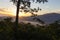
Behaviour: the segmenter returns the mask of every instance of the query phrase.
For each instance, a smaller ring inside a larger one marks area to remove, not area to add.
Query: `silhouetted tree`
[[[45,22],[40,19],[36,17],[32,19],[35,20],[35,18],[37,22],[38,21],[40,23],[45,24],[43,23]]]
[[[32,3],[30,1],[32,1],[35,2],[35,0],[11,0],[16,6],[17,7],[17,11],[16,11],[16,22],[15,22],[16,24],[15,24],[16,26],[15,26],[15,31],[17,30],[17,27],[18,27],[18,15],[19,15],[19,9],[24,9],[25,12],[28,12],[27,10],[25,10],[27,7],[30,8],[30,4]],[[36,0],[36,4],[38,2],[41,3],[42,1],[44,4],[45,2],[49,2],[47,0]],[[34,11],[36,11],[37,12],[37,10],[35,8]],[[21,4],[23,4],[21,5]],[[22,6],[23,5],[23,6]],[[41,9],[40,10],[41,10]]]
[[[39,3],[43,2],[44,3],[49,1],[45,0],[35,0],[37,1],[33,0],[11,0],[17,7],[16,18],[16,25],[18,25],[18,19],[19,9],[26,9],[26,7],[27,7],[31,8],[30,7],[31,2],[29,1],[37,2],[35,3],[39,2]],[[32,11],[36,11],[36,13],[39,9],[39,6],[38,9],[34,9],[36,8],[32,9]],[[30,11],[24,10],[25,12],[29,12]],[[23,6],[21,6],[22,3]],[[40,10],[41,10],[41,9],[40,8]]]

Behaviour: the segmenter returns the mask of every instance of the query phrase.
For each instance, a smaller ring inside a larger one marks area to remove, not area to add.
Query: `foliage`
[[[31,12],[32,13],[32,12],[38,12],[39,10],[41,10],[39,7],[37,9],[36,8],[33,9],[31,8],[31,4],[32,2],[35,2],[35,3],[41,3],[42,2],[42,3],[48,2],[48,0],[9,0],[14,3],[13,4],[18,7],[19,6],[19,9],[22,9],[22,10],[20,10],[21,13],[23,10],[24,12]],[[31,1],[33,1],[31,2]]]
[[[32,2],[31,1],[35,2],[35,0],[11,0],[13,3],[14,4],[17,6],[16,15],[15,26],[14,31],[15,29],[15,33],[18,26],[18,22],[19,12],[20,10],[18,9],[21,9],[25,12],[31,12],[29,13],[37,12],[42,9],[39,9],[39,7],[38,7],[38,11],[35,7],[34,10],[30,8],[30,6]],[[44,3],[49,1],[45,0],[36,0],[36,4],[38,1],[39,3],[43,2]],[[42,21],[40,19],[37,20]],[[44,23],[43,20],[42,23]],[[28,9],[29,9],[29,10],[28,11]]]
[[[33,25],[29,23],[26,24],[22,22],[20,24],[19,22],[17,33],[18,39],[16,40],[60,40],[60,24],[55,22],[56,23],[49,24],[49,26],[43,26],[37,25],[36,27]],[[8,19],[5,19],[2,21],[0,21],[0,40],[14,40],[15,39],[14,36],[14,22],[12,22],[9,20],[7,20],[10,18],[6,18]]]

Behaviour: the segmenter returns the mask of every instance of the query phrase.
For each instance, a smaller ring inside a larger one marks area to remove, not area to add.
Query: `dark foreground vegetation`
[[[51,24],[48,25],[50,26],[41,26],[37,25],[35,28],[35,26],[30,24],[31,23],[25,24],[22,22],[21,24],[20,22],[17,28],[18,29],[16,33],[17,33],[18,39],[19,40],[60,40],[60,25],[58,21],[55,22]],[[0,22],[0,40],[13,40],[14,38],[14,24],[15,26],[14,22],[11,22],[11,18],[7,18],[1,21]]]

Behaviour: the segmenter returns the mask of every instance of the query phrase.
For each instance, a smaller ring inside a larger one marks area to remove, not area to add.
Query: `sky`
[[[48,0],[48,2],[44,4],[42,3],[36,3],[38,4],[34,3],[31,3],[31,6],[32,8],[39,7],[43,10],[41,11],[40,11],[36,14],[41,15],[51,12],[56,12],[60,13],[60,0]],[[16,15],[16,7],[17,6],[13,5],[13,3],[9,1],[11,0],[0,0],[0,15],[1,15],[14,16]],[[26,15],[24,12],[19,14],[21,15],[19,16],[27,16],[32,15],[27,13]]]

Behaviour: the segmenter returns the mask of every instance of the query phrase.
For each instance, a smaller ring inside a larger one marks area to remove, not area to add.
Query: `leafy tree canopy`
[[[48,2],[48,0],[19,0],[20,3],[19,4],[20,4],[20,9],[24,9],[25,12],[28,12],[29,10],[27,8],[30,8],[31,7],[31,4],[32,2],[35,2],[35,3],[41,3],[41,2],[45,3],[45,2]],[[11,0],[11,2],[13,2],[13,4],[15,4],[17,6],[17,2],[18,2],[18,0]],[[36,11],[37,12],[37,10],[39,10],[39,7],[37,9],[36,8],[33,9],[33,11]],[[31,10],[32,10],[32,9]],[[41,9],[40,9],[41,10]],[[27,10],[28,10],[28,11]]]

